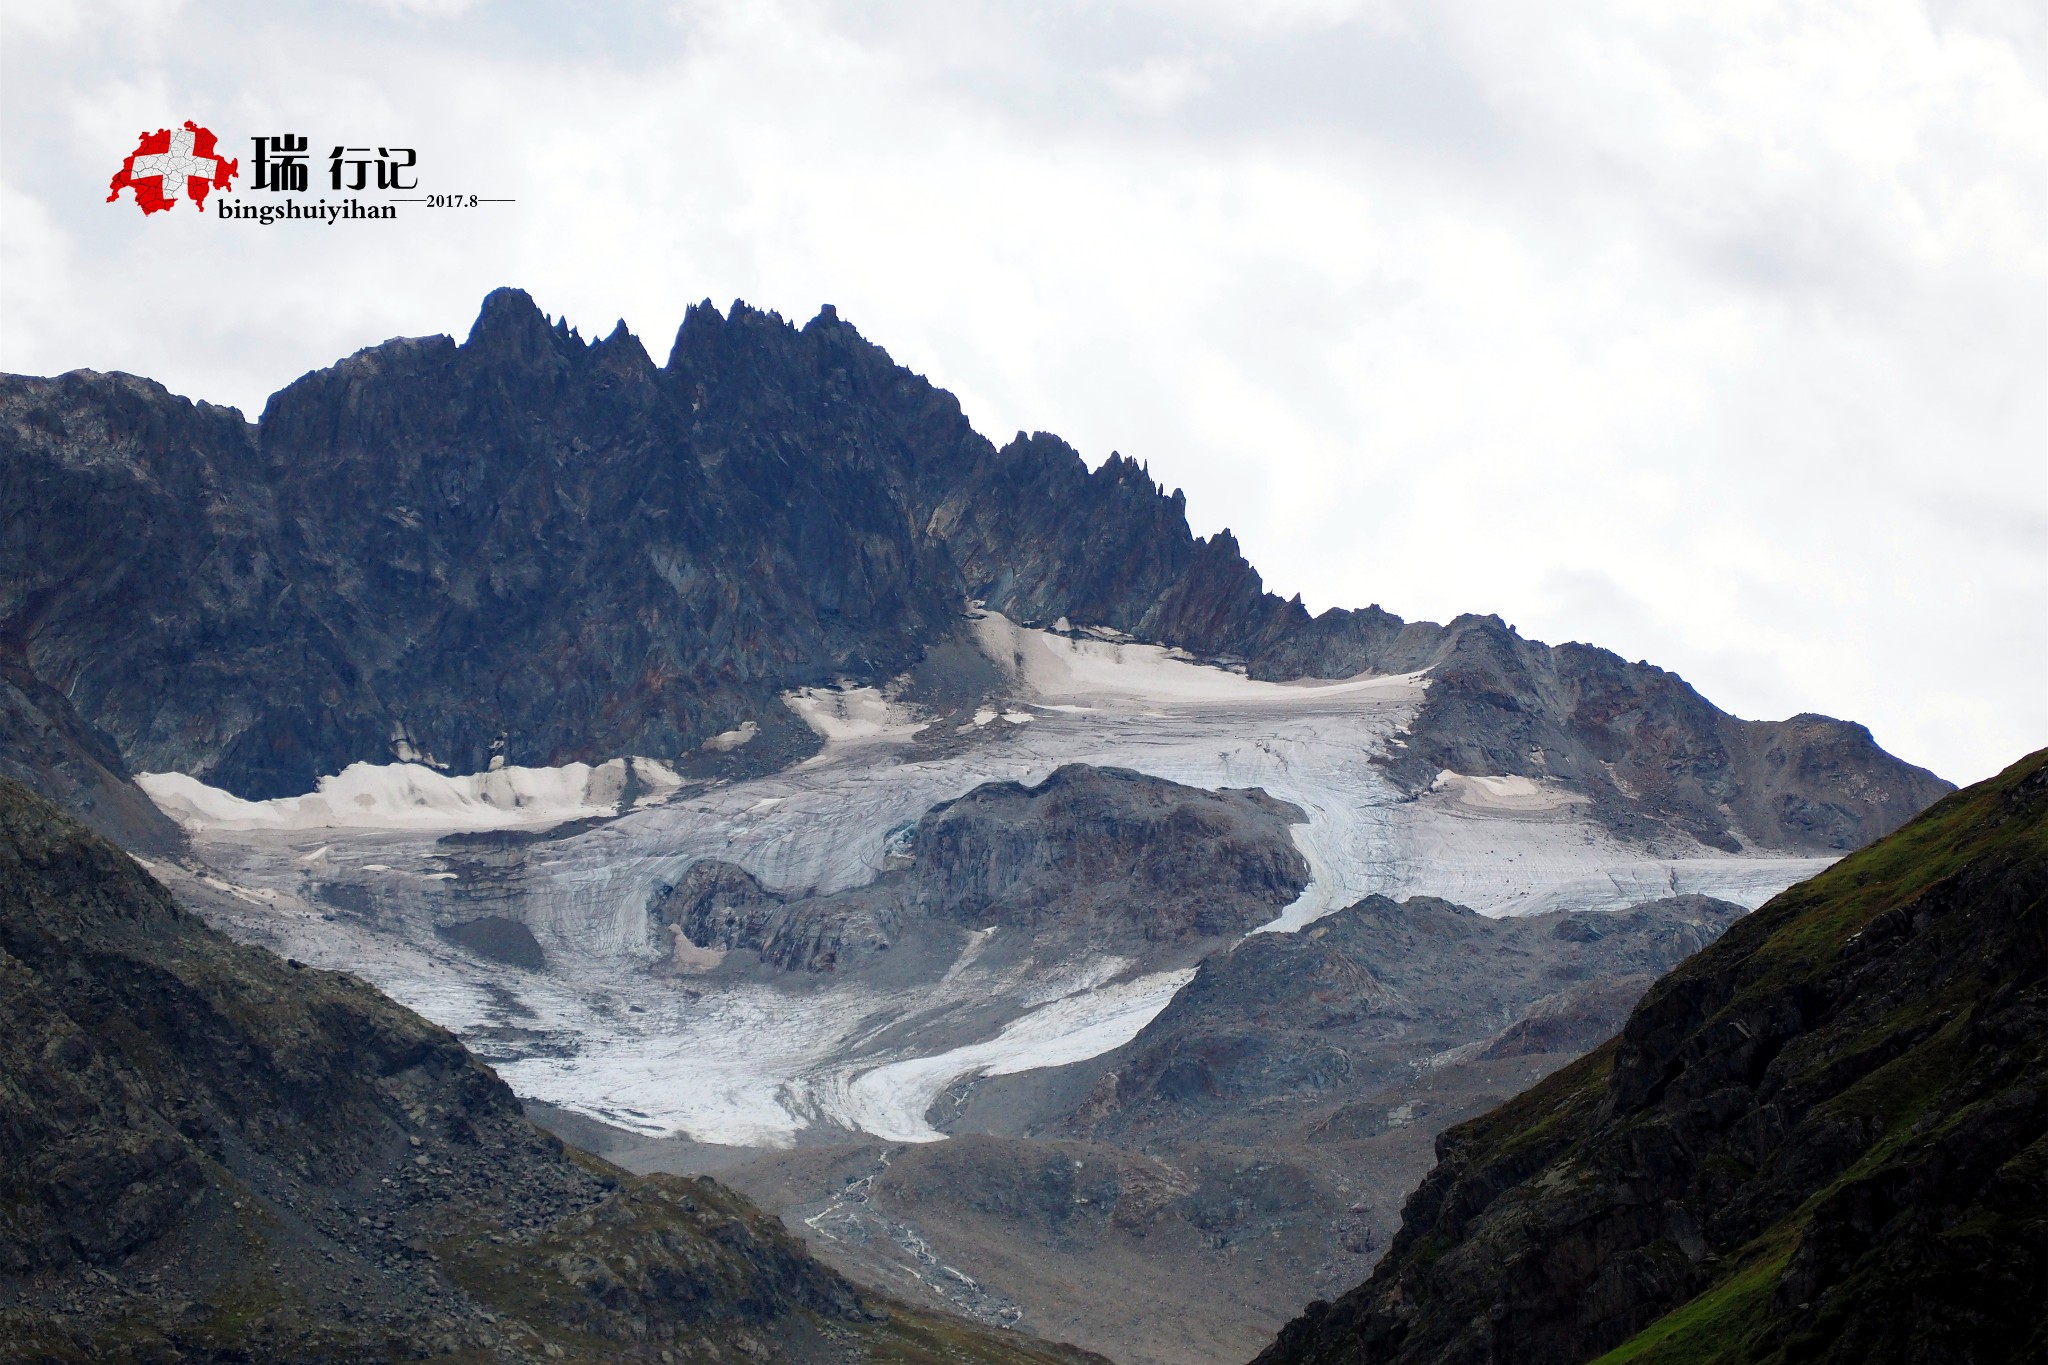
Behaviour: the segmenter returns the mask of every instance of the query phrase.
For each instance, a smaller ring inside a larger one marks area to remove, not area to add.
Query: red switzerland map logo
[[[180,191],[189,197],[202,213],[210,189],[228,190],[239,171],[239,160],[218,157],[215,134],[189,120],[178,130],[163,129],[140,135],[138,145],[112,179],[107,203],[117,201],[123,188],[132,189],[135,201],[145,215],[172,208]]]

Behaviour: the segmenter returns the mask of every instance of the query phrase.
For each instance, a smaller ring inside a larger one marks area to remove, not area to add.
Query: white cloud
[[[1233,526],[1272,587],[1322,606],[1378,602],[1410,616],[1496,610],[1541,639],[1585,638],[1675,668],[1739,715],[1821,710],[1867,721],[1888,748],[1965,780],[2048,740],[2048,263],[2044,263],[2045,79],[2030,7],[1353,5],[787,4],[618,5],[547,16],[527,7],[118,6],[119,31],[7,9],[0,367],[130,369],[248,409],[296,374],[392,334],[465,330],[484,291],[514,282],[591,334],[623,315],[659,359],[689,301],[741,297],[801,319],[827,300],[900,359],[956,391],[983,431],[1058,430],[1095,460],[1117,447],[1187,491],[1198,530]],[[245,226],[100,202],[135,133],[194,117],[242,148],[254,131],[418,146],[427,188],[514,194],[519,203],[370,226]],[[193,283],[192,298],[143,291],[166,276]]]

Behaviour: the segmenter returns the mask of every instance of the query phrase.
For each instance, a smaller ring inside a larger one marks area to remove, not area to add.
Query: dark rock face
[[[1461,618],[1448,628],[1432,669],[1432,686],[1397,769],[1418,784],[1442,769],[1558,778],[1594,797],[1596,811],[1622,833],[1646,833],[1659,821],[1727,852],[1748,845],[1847,851],[1895,827],[1948,790],[1949,783],[1886,756],[1863,727],[1812,714],[1781,722],[1745,722],[1717,710],[1675,674],[1579,643],[1552,648],[1524,640],[1494,618]]]
[[[1067,1126],[1098,1141],[1194,1136],[1245,1122],[1271,1127],[1279,1115],[1378,1091],[1410,1075],[1417,1060],[1454,1048],[1483,1058],[1582,1052],[1613,1034],[1655,975],[1717,938],[1744,913],[1738,905],[1690,895],[1610,913],[1562,912],[1495,920],[1441,900],[1373,897],[1324,918],[1303,933],[1255,935],[1205,960],[1188,986],[1136,1038],[1103,1061],[1105,1074]],[[1357,1126],[1357,1118],[1340,1111],[1323,1120],[1323,1132],[1336,1137]]]
[[[545,970],[545,953],[531,931],[523,922],[501,916],[482,916],[441,927],[438,931],[442,937],[491,960],[535,971]]]
[[[931,525],[952,549],[970,591],[990,606],[1029,624],[1049,624],[1060,616],[1215,652],[1229,652],[1236,615],[1258,599],[1258,580],[1235,554],[1235,541],[1220,537],[1215,549],[1190,535],[1182,492],[1166,497],[1137,463],[1115,455],[1091,473],[1078,453],[1054,435],[1023,433],[947,493],[932,514]],[[1213,600],[1207,613],[1186,609],[1187,582],[1214,560],[1241,592],[1224,594],[1205,584]],[[1197,623],[1189,616],[1219,618]]]
[[[885,951],[901,920],[893,905],[859,890],[832,897],[787,896],[766,888],[742,868],[712,859],[692,865],[674,889],[657,895],[649,911],[652,931],[672,933],[696,948],[728,953],[737,950],[755,953],[762,963],[784,970],[831,971],[860,950]],[[681,943],[677,944],[677,962],[687,964]]]
[[[1542,647],[1490,617],[1411,625],[1375,608],[1316,617],[1268,593],[1229,535],[1192,537],[1181,498],[1120,457],[1093,471],[1057,437],[1021,436],[1000,451],[970,429],[953,397],[906,372],[828,309],[801,330],[744,306],[691,309],[663,368],[623,329],[589,345],[514,289],[491,294],[467,339],[391,340],[273,395],[258,424],[134,377],[77,372],[57,379],[0,379],[0,654],[62,696],[138,770],[181,770],[250,798],[298,793],[352,762],[424,756],[457,772],[638,754],[673,759],[750,720],[759,737],[713,763],[720,775],[769,770],[816,747],[776,695],[798,685],[887,680],[945,644],[968,597],[1035,625],[1068,618],[1225,659],[1272,678],[1433,669],[1434,686],[1396,772],[1418,789],[1442,770],[1556,777],[1584,792],[1624,832],[1681,830],[1717,847],[1850,848],[1894,827],[1947,786],[1883,753],[1860,727],[1809,716],[1770,726],[1725,716],[1673,675],[1584,646]],[[66,800],[112,790],[76,775],[94,760],[73,745],[17,770]]]
[[[231,411],[182,402],[143,380],[86,374],[7,385],[7,504],[28,520],[10,529],[8,624],[40,676],[58,680],[139,768],[179,768],[251,797],[298,792],[349,762],[424,753],[458,771],[639,752],[670,757],[750,718],[770,733],[764,755],[809,736],[772,697],[789,686],[900,671],[959,611],[946,556],[914,528],[895,490],[906,426],[949,426],[955,443],[971,433],[948,403],[898,400],[899,373],[848,329],[821,321],[812,340],[757,312],[692,310],[665,371],[624,331],[588,346],[514,290],[490,297],[468,340],[391,341],[275,394],[254,430]]]
[[[79,717],[68,698],[31,673],[27,667],[0,654],[0,776],[15,780],[57,801],[101,834],[140,852],[159,855],[181,848],[183,834],[134,783],[114,743]]]
[[[1421,788],[1443,770],[1558,779],[1593,798],[1595,811],[1620,834],[1642,836],[1667,827],[1729,852],[1746,846],[1846,851],[1892,829],[1950,789],[1950,783],[1886,755],[1863,726],[1812,714],[1777,722],[1743,721],[1718,710],[1675,674],[1582,643],[1552,647],[1524,639],[1496,617],[1458,617],[1447,626],[1409,624],[1370,608],[1343,620],[1331,611],[1252,657],[1253,674],[1271,677],[1430,670],[1431,689],[1392,770],[1412,787]]]
[[[745,950],[784,970],[832,971],[885,952],[905,933],[930,949],[951,941],[963,929],[1004,929],[1039,953],[1071,948],[1102,952],[1181,948],[1242,933],[1273,918],[1306,887],[1310,871],[1286,829],[1304,814],[1258,790],[1207,791],[1121,769],[1067,764],[1034,788],[1011,782],[989,783],[930,811],[896,846],[901,865],[862,887],[822,897],[770,890],[741,868],[713,860],[696,863],[649,907],[651,933],[679,934],[697,949]]]
[[[526,1122],[509,1090],[453,1038],[348,976],[309,970],[226,940],[187,915],[132,861],[17,784],[0,779],[0,1359],[390,1359],[459,1354],[473,1360],[550,1356],[587,1360],[656,1359],[666,1346],[836,1360],[863,1341],[886,1354],[901,1332],[938,1332],[973,1360],[1043,1359],[1034,1347],[986,1341],[970,1329],[914,1316],[889,1326],[773,1223],[710,1181],[635,1178],[564,1148]]]
[[[1303,812],[1256,789],[1205,791],[1120,769],[1068,764],[1033,789],[1016,783],[990,783],[933,810],[916,827],[910,885],[920,905],[975,927],[1008,926],[1036,935],[1050,922],[1096,924],[1159,943],[1241,933],[1272,918],[1299,895],[1310,879],[1307,863],[1286,833],[1286,826],[1307,819]]]
[[[2038,1354],[2048,1327],[2039,1290],[2048,1271],[2048,1091],[2043,1082],[2048,1023],[2048,751],[1938,804],[1897,833],[1779,896],[1656,984],[1617,1039],[1490,1114],[1440,1137],[1438,1166],[1407,1203],[1401,1232],[1370,1280],[1335,1303],[1314,1303],[1261,1358],[1265,1362],[1580,1362],[1639,1337],[1644,1359],[1993,1362]]]
[[[131,766],[146,770],[177,765],[199,773],[216,770],[276,702],[264,695],[271,685],[320,709],[313,731],[292,741],[299,749],[319,742],[319,730],[344,725],[334,709],[350,689],[333,644],[307,609],[285,563],[267,475],[250,428],[236,411],[174,398],[157,385],[131,377],[78,373],[51,381],[15,380],[6,385],[5,458],[0,460],[0,505],[7,519],[0,584],[8,637],[19,642],[22,664],[71,700],[85,720],[111,737]],[[250,752],[251,768],[293,762],[289,755]]]

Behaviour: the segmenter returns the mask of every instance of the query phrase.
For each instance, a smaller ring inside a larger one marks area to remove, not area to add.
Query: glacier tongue
[[[927,1056],[915,1057],[863,1070],[849,1068],[844,1081],[820,1090],[818,1100],[824,1113],[845,1127],[894,1141],[919,1142],[942,1140],[946,1135],[928,1124],[924,1115],[945,1089],[960,1078],[1006,1074],[1082,1061],[1112,1050],[1133,1038],[1194,975],[1193,967],[1150,974],[1082,991],[1043,1005],[1007,1023],[996,1037]]]
[[[1306,891],[1265,929],[1291,931],[1368,894],[1440,896],[1498,916],[1559,907],[1618,908],[1684,890],[1755,905],[1830,860],[1722,855],[1698,845],[1649,849],[1616,839],[1578,803],[1525,780],[1451,774],[1417,799],[1406,796],[1372,763],[1412,720],[1428,685],[1419,675],[1286,684],[1256,681],[1155,646],[1026,630],[989,613],[975,623],[984,649],[1013,681],[998,711],[1033,719],[960,726],[967,738],[927,753],[912,742],[921,721],[878,689],[812,690],[789,701],[828,741],[816,759],[764,778],[691,789],[647,759],[637,788],[660,798],[583,833],[532,844],[510,873],[451,859],[437,832],[538,826],[618,809],[626,761],[450,778],[418,765],[354,766],[305,798],[246,803],[179,775],[150,774],[144,785],[222,875],[262,896],[216,903],[229,928],[317,965],[357,971],[420,1012],[463,1033],[521,1093],[653,1135],[680,1132],[701,1141],[781,1146],[818,1125],[909,1141],[942,1137],[925,1119],[933,1099],[958,1079],[1081,1060],[1122,1044],[1160,1011],[1191,972],[1185,962],[1120,963],[1113,979],[1073,961],[977,961],[978,942],[939,981],[895,989],[827,976],[783,983],[653,974],[667,948],[648,933],[649,898],[707,857],[738,865],[771,888],[828,893],[868,883],[885,867],[891,834],[988,780],[1039,781],[1069,762],[1122,767],[1199,788],[1258,787],[1307,813],[1292,833],[1313,874]],[[433,931],[465,913],[515,914],[546,950],[547,972],[527,972],[454,949]],[[312,900],[314,882],[355,884],[374,914],[334,915]],[[1047,982],[1071,978],[1085,983],[1062,994]]]

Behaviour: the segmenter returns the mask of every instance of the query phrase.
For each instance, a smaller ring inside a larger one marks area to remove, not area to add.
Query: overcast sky
[[[2048,83],[2040,4],[1358,4],[1339,0],[857,4],[825,0],[556,6],[495,0],[301,4],[5,1],[0,196],[0,369],[125,369],[248,412],[298,374],[390,336],[466,332],[485,291],[515,283],[591,337],[622,317],[661,359],[689,302],[740,298],[803,322],[825,301],[908,366],[957,393],[982,432],[1057,431],[1095,463],[1119,449],[1186,493],[1197,532],[1232,527],[1271,588],[1320,608],[1378,603],[1411,619],[1495,611],[1536,639],[1589,641],[1678,670],[1721,707],[1751,718],[1817,711],[1865,721],[1887,749],[1964,782],[2048,742]],[[135,135],[191,118],[245,160],[253,133],[418,148],[422,188],[517,198],[376,224],[258,226],[103,202]]]

